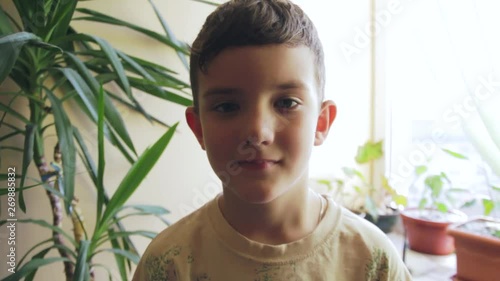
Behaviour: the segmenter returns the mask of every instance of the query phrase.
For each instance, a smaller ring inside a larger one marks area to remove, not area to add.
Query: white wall
[[[338,116],[327,142],[314,150],[311,165],[311,177],[331,177],[341,167],[352,163],[357,147],[369,137],[369,45],[363,43],[363,31],[368,22],[368,1],[337,1],[333,3],[317,0],[296,0],[298,4],[308,13],[317,27],[325,50],[327,74],[326,97],[335,101],[338,107]],[[153,115],[170,124],[180,121],[178,132],[151,173],[127,204],[157,204],[165,207],[172,212],[167,218],[173,223],[211,198],[220,189],[219,184],[212,172],[204,153],[199,147],[184,120],[183,108],[138,93],[138,99]],[[123,28],[85,22],[78,22],[74,25],[80,32],[93,34],[104,38],[123,51],[158,62],[179,71],[181,79],[188,81],[188,74],[174,53],[150,39]],[[191,43],[213,7],[193,1],[166,0],[155,2],[179,39]],[[162,32],[161,27],[147,1],[126,0],[80,2],[79,7],[87,7]],[[136,114],[128,113],[120,107],[137,148],[141,152],[155,141],[165,131],[158,126],[153,126]],[[89,231],[93,230],[95,211],[95,196],[90,182],[84,175],[84,170],[79,170],[77,195],[80,199]],[[111,146],[107,145],[107,160],[105,184],[111,193],[118,185],[129,166]],[[29,216],[40,218],[49,216],[48,202],[43,190],[39,189],[27,194],[30,208]],[[20,252],[49,234],[37,228],[22,227]],[[153,218],[140,218],[126,222],[130,228],[144,228],[160,231],[164,225]],[[41,270],[37,280],[62,280],[62,266]],[[88,145],[96,152],[94,130],[83,131]],[[2,157],[2,169],[12,163],[19,163],[19,159],[9,153],[8,157]],[[347,44],[354,46],[356,52],[348,56],[342,49]],[[135,239],[141,253],[148,243],[146,239]],[[31,175],[37,179],[37,172],[32,168]],[[115,261],[106,261],[113,267]],[[0,276],[5,272],[3,263]],[[70,221],[65,221],[67,229]],[[73,117],[76,123],[78,118]]]

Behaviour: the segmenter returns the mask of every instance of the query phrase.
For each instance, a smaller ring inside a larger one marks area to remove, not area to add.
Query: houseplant
[[[157,15],[165,31],[164,35],[89,9],[77,9],[77,1],[40,0],[36,1],[12,0],[16,11],[7,14],[2,5],[0,9],[0,83],[9,78],[19,89],[1,94],[11,99],[5,104],[0,104],[0,109],[3,113],[0,124],[9,130],[0,136],[2,142],[16,139],[23,147],[1,147],[20,152],[22,161],[21,168],[15,171],[15,178],[19,179],[16,191],[17,207],[24,212],[29,208],[24,202],[24,192],[31,188],[46,188],[52,214],[45,220],[26,220],[25,223],[37,224],[51,230],[52,236],[32,248],[33,254],[30,261],[17,263],[16,274],[8,276],[5,280],[17,280],[23,276],[31,280],[39,267],[54,262],[63,262],[66,280],[86,280],[93,277],[94,265],[91,257],[103,250],[103,242],[108,241],[112,245],[107,249],[114,254],[122,280],[127,280],[131,262],[137,262],[137,250],[130,239],[131,235],[153,236],[147,231],[129,232],[121,224],[122,205],[132,193],[163,150],[175,129],[175,125],[146,152],[139,156],[115,103],[119,103],[139,113],[152,122],[168,126],[149,114],[136,97],[132,88],[182,106],[190,105],[189,85],[176,78],[173,71],[164,66],[125,54],[97,36],[79,33],[70,26],[76,9],[86,15],[82,19],[124,26],[154,39],[177,51],[182,61],[186,62],[187,46],[175,38],[157,11]],[[84,215],[75,196],[75,170],[78,154],[97,193],[97,219],[93,235],[89,237],[84,224]],[[113,196],[109,196],[103,184],[104,172],[104,137],[133,165]],[[70,110],[89,120],[98,136],[98,165],[94,160],[85,143],[75,121],[69,115]],[[132,215],[154,214],[158,216],[167,212],[164,208],[152,206],[135,206],[130,208]],[[27,169],[32,162],[37,166],[39,184],[26,187]],[[17,99],[25,99],[29,109],[26,113],[10,106]],[[60,228],[64,217],[73,224],[74,234],[70,235]],[[53,147],[47,147],[46,140],[49,135],[57,136],[57,144]],[[50,250],[58,251],[60,258],[43,259]],[[1,180],[8,182],[11,175],[2,173]],[[48,149],[54,151],[53,162],[47,154]],[[2,189],[2,194],[9,196],[9,189]]]
[[[420,194],[418,197],[418,207],[413,207],[405,209],[401,214],[409,244],[411,249],[419,252],[436,255],[444,255],[451,254],[454,250],[453,238],[447,234],[447,227],[452,224],[464,221],[467,215],[457,209],[468,202],[457,201],[455,194],[464,194],[469,191],[461,188],[457,188],[444,171],[432,173],[427,164],[415,167],[413,183],[411,189],[415,189],[420,186]],[[440,150],[454,159],[466,160],[466,157],[458,153],[445,149]]]
[[[399,215],[399,208],[406,206],[407,201],[406,197],[400,194],[390,186],[385,176],[381,175],[380,183],[376,184],[374,180],[365,175],[361,169],[379,160],[383,157],[383,141],[374,142],[368,141],[358,148],[355,158],[355,162],[359,165],[359,168],[347,167],[342,168],[344,176],[336,179],[332,182],[327,180],[319,180],[320,183],[328,185],[330,189],[335,189],[336,196],[336,200],[347,208],[354,212],[362,215],[368,220],[375,224],[386,233],[391,231]]]
[[[461,280],[475,280],[482,281],[491,280],[496,276],[500,276],[500,258],[499,254],[500,250],[500,214],[498,209],[500,205],[500,188],[491,183],[491,178],[495,177],[500,177],[500,132],[498,126],[499,119],[497,110],[500,105],[500,99],[494,97],[487,100],[479,100],[474,98],[477,110],[467,119],[462,120],[464,130],[469,137],[472,143],[492,171],[492,175],[485,173],[488,177],[486,182],[489,182],[489,198],[483,201],[485,208],[485,215],[489,215],[489,217],[477,218],[472,218],[468,221],[460,225],[452,226],[448,229],[449,234],[454,237],[456,250],[457,262],[457,273],[456,277]]]
[[[1,280],[4,281],[19,280],[24,277],[28,280],[33,280],[39,267],[58,262],[63,262],[70,265],[72,270],[72,276],[68,278],[68,271],[65,272],[67,280],[94,280],[96,268],[101,267],[108,271],[109,279],[112,280],[112,271],[103,265],[96,264],[92,261],[99,253],[110,252],[114,254],[118,265],[122,280],[128,280],[128,269],[131,262],[137,264],[140,257],[129,237],[136,235],[152,239],[157,234],[147,230],[140,230],[128,231],[121,224],[124,217],[146,214],[160,216],[169,212],[161,206],[137,205],[124,205],[155,164],[170,141],[178,124],[173,126],[149,148],[144,151],[133,164],[111,197],[107,196],[103,183],[105,166],[104,151],[104,94],[101,90],[98,105],[98,166],[93,171],[98,192],[97,205],[98,220],[90,236],[82,212],[73,201],[71,219],[73,223],[73,236],[59,226],[51,225],[46,221],[33,219],[20,219],[14,223],[27,223],[34,224],[51,229],[57,234],[65,237],[69,243],[61,244],[52,244],[52,239],[45,240],[33,246],[16,264],[16,260],[8,260],[9,270],[12,274]],[[62,182],[62,175],[58,175],[52,182],[48,181],[43,184],[48,185],[53,182],[55,187],[46,186],[47,192],[51,192],[62,199],[67,199],[58,187]],[[52,258],[45,258],[46,254],[53,249],[63,249],[67,256]],[[8,192],[16,192],[9,189],[2,190],[1,194],[11,196]],[[28,262],[24,263],[31,251],[36,252]],[[6,224],[8,220],[2,220],[0,225]],[[26,189],[32,187],[21,187],[20,189]],[[87,164],[93,167],[93,162]],[[107,247],[106,243],[112,245]]]

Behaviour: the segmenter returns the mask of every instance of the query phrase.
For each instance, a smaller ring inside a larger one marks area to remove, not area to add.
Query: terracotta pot
[[[500,221],[495,221],[491,219],[477,218],[462,224],[448,228],[448,233],[454,237],[456,250],[457,262],[457,277],[461,280],[488,281],[495,280],[500,277],[500,239],[477,234],[464,229],[468,224],[475,223],[488,223],[500,225]]]
[[[431,217],[427,218],[426,215],[437,214],[443,214],[436,210],[428,209],[421,210],[417,208],[403,210],[401,214],[409,244],[410,249],[419,252],[434,255],[447,255],[453,253],[455,249],[453,237],[449,236],[447,233],[447,227],[453,223],[465,221],[467,215],[457,210],[450,211],[445,215],[449,216],[449,220],[445,221],[433,221]]]

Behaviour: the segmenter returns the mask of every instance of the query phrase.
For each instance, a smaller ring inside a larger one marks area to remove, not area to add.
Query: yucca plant
[[[44,220],[26,219],[18,220],[17,223],[30,223],[49,228],[59,235],[65,236],[70,245],[53,243],[52,239],[46,239],[32,247],[19,262],[19,266],[13,274],[3,279],[5,281],[25,279],[26,280],[33,280],[39,267],[58,262],[65,262],[71,269],[71,277],[66,270],[66,280],[94,280],[94,267],[100,266],[108,271],[109,279],[112,280],[112,271],[103,265],[96,265],[92,261],[97,254],[108,251],[114,253],[118,265],[122,280],[128,280],[127,263],[130,270],[130,262],[137,264],[139,260],[139,256],[129,238],[134,235],[152,238],[157,234],[146,230],[126,231],[120,223],[123,218],[133,215],[142,215],[147,214],[160,216],[169,212],[161,206],[137,205],[124,205],[158,160],[174,134],[177,124],[173,126],[149,148],[144,151],[133,164],[131,168],[121,182],[111,198],[106,195],[103,183],[105,163],[104,154],[104,106],[104,94],[102,90],[98,103],[98,164],[97,169],[91,167],[96,176],[96,186],[98,193],[96,206],[98,219],[91,236],[86,229],[81,211],[75,204],[72,205],[71,216],[74,229],[74,237],[58,226],[51,225]],[[57,188],[63,183],[60,174],[54,181],[55,188],[47,187],[48,192],[52,192],[64,200],[68,198]],[[66,251],[61,257],[49,258],[43,258],[51,249],[60,249]],[[29,261],[23,264],[28,255],[38,250]],[[109,242],[111,247],[104,245]],[[6,224],[3,220],[0,224]]]
[[[97,36],[80,33],[69,25],[74,20],[88,20],[123,26],[148,36],[176,51],[187,68],[186,56],[189,52],[186,44],[176,40],[153,3],[149,1],[156,13],[165,31],[164,35],[92,10],[77,8],[77,1],[67,0],[12,0],[17,15],[8,14],[0,5],[0,84],[9,79],[17,85],[18,90],[0,93],[10,102],[0,105],[1,116],[0,125],[5,132],[0,137],[1,142],[22,137],[22,147],[1,147],[21,152],[22,166],[17,176],[21,180],[16,190],[18,206],[24,213],[28,207],[24,200],[24,191],[30,188],[46,188],[53,216],[46,220],[26,220],[22,222],[36,224],[50,229],[54,235],[34,246],[29,252],[33,256],[29,262],[23,258],[17,265],[16,272],[3,280],[18,280],[23,277],[32,281],[39,266],[55,262],[63,262],[66,280],[87,280],[93,278],[93,267],[92,258],[102,250],[108,240],[115,256],[122,279],[127,281],[131,262],[137,262],[138,254],[129,237],[133,235],[154,236],[148,231],[126,232],[120,219],[129,215],[166,214],[166,209],[153,206],[134,206],[129,208],[133,213],[117,215],[128,208],[123,206],[158,158],[172,136],[176,126],[171,127],[165,135],[146,152],[139,156],[115,103],[120,103],[141,114],[150,121],[167,125],[150,115],[134,96],[134,89],[182,106],[191,105],[189,85],[176,78],[175,72],[164,66],[124,53]],[[77,161],[79,155],[97,191],[97,215],[95,229],[92,235],[88,235],[75,193],[75,169]],[[109,197],[103,184],[104,172],[104,139],[117,148],[132,166],[113,196]],[[98,162],[97,166],[68,110],[81,112],[92,121],[98,134]],[[28,166],[33,162],[38,170],[39,185],[25,186]],[[17,99],[26,99],[30,107],[26,115],[9,106]],[[45,137],[54,127],[57,137],[57,145],[52,148],[45,147]],[[73,236],[62,230],[61,225],[64,217],[70,218],[74,229]],[[60,258],[43,259],[47,252],[54,249],[59,252]],[[52,162],[47,152],[48,148],[54,151]],[[75,10],[85,16],[74,18]],[[1,179],[5,182],[8,175],[2,174]],[[3,196],[8,192],[7,188],[2,188]]]

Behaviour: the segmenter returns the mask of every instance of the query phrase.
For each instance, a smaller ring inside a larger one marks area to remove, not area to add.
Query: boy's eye
[[[284,98],[286,99],[282,99],[276,102],[275,106],[281,109],[291,109],[295,108],[299,104],[296,100],[288,98]]]
[[[231,112],[235,111],[239,109],[239,105],[235,103],[234,103],[224,102],[226,103],[221,103],[216,105],[214,108],[215,111],[225,113]]]

